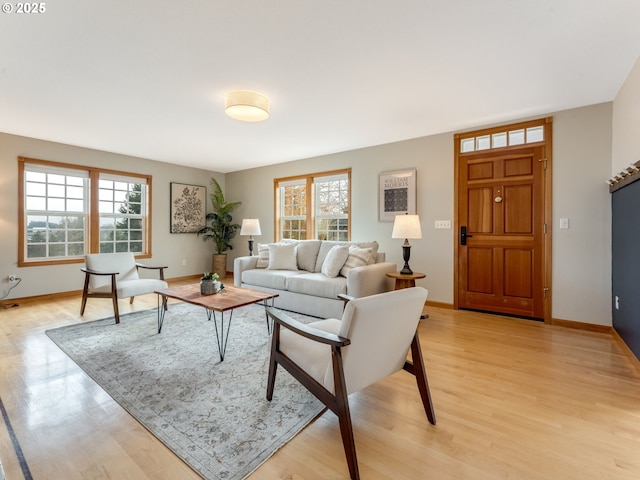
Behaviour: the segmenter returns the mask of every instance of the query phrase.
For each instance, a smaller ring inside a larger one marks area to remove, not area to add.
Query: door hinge
[[[547,160],[546,158],[544,159],[540,159],[537,161],[543,164],[544,171],[545,170],[547,169]]]
[[[543,225],[543,233],[546,234],[547,232],[547,225],[545,222]]]
[[[549,290],[549,288],[545,288],[547,287],[543,288],[543,294],[545,300],[547,298],[547,294]]]

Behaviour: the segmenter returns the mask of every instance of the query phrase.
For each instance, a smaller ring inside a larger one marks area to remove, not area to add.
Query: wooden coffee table
[[[223,361],[226,350],[230,327],[234,309],[243,306],[262,302],[265,307],[265,315],[267,323],[267,331],[269,331],[269,321],[266,312],[267,302],[276,298],[279,295],[250,289],[231,286],[226,286],[221,292],[211,295],[200,295],[200,284],[192,284],[157,290],[153,293],[158,294],[158,333],[161,333],[162,327],[164,321],[166,298],[174,298],[195,305],[204,307],[209,321],[213,317],[219,351],[220,360]],[[225,312],[229,312],[226,328],[225,336]],[[216,312],[220,313],[220,326],[217,321]]]

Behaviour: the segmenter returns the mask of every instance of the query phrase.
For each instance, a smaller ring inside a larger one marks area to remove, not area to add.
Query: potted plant
[[[209,240],[213,241],[216,251],[212,260],[212,270],[218,274],[220,278],[225,278],[226,274],[227,256],[224,252],[233,248],[230,242],[236,235],[240,228],[239,224],[233,222],[233,218],[231,212],[242,202],[227,202],[220,186],[216,179],[212,177],[211,184],[213,191],[209,195],[213,211],[206,215],[206,220],[211,225],[206,225],[197,232],[198,236],[202,235],[204,241]]]
[[[211,295],[217,293],[220,289],[220,283],[218,280],[219,276],[217,273],[213,273],[205,272],[202,277],[200,283],[200,291],[201,295]]]

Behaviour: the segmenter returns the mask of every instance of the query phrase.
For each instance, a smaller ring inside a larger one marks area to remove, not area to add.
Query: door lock
[[[466,245],[467,243],[467,238],[471,238],[473,236],[467,234],[467,227],[465,226],[461,226],[460,229],[460,244],[462,245]]]

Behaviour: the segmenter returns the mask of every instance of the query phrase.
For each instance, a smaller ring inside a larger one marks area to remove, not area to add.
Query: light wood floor
[[[640,479],[640,375],[610,335],[565,328],[512,318],[429,308],[430,319],[421,321],[420,332],[438,424],[432,427],[427,421],[412,377],[403,371],[350,397],[361,474],[363,479],[563,479]],[[65,298],[52,302],[29,303],[0,311],[0,399],[33,479],[195,479],[199,477],[133,419],[45,336],[45,329],[111,315],[109,300],[90,299],[84,318],[79,317],[79,298]],[[259,468],[249,479],[344,479],[349,477],[335,416],[327,411]],[[8,480],[24,479],[7,424],[0,416],[0,457]],[[133,307],[121,300],[121,313],[156,307],[155,295],[137,298]]]

